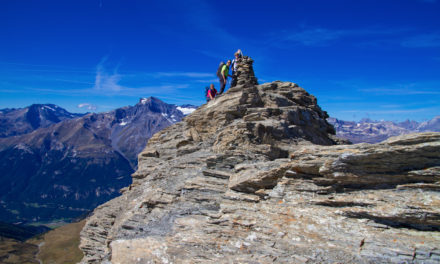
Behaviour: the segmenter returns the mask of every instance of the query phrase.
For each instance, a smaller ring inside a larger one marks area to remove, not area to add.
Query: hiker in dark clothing
[[[209,102],[209,101],[214,99],[217,94],[217,90],[215,89],[214,84],[211,84],[207,94],[207,102]]]
[[[235,58],[232,61],[231,67],[232,73],[231,87],[235,86],[237,81],[237,72],[238,62],[241,57],[242,57],[242,53],[240,49],[234,54]]]
[[[220,90],[219,94],[222,94],[224,91],[227,81],[228,76],[233,76],[229,75],[229,68],[231,64],[231,62],[229,59],[225,65],[224,64],[220,72],[219,81],[220,79]]]

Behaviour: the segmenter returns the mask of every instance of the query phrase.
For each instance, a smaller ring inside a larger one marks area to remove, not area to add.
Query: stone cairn
[[[238,85],[245,87],[253,86],[258,84],[257,78],[255,76],[253,69],[253,61],[250,57],[246,56],[242,56],[244,57],[238,59],[237,62],[238,66],[236,72],[234,72],[231,84],[231,87],[234,87]]]

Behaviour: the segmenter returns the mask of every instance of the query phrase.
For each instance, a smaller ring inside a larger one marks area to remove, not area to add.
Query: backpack
[[[205,88],[205,98],[209,97],[208,96],[208,93],[210,88],[211,87],[207,86]]]
[[[217,70],[216,74],[220,79],[221,77],[221,71],[223,67],[225,64],[223,61],[222,62],[221,61]]]

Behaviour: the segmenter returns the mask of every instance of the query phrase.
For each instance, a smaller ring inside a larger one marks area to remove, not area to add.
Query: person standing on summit
[[[239,59],[243,57],[243,55],[240,49],[239,48],[235,54],[234,53],[235,58],[232,61],[231,66],[232,74],[231,87],[235,86],[237,81],[237,75],[238,63]]]
[[[233,76],[229,75],[229,68],[231,64],[231,60],[228,60],[226,64],[224,65],[223,66],[220,72],[219,81],[220,79],[220,90],[219,95],[223,93],[226,86],[228,76]]]

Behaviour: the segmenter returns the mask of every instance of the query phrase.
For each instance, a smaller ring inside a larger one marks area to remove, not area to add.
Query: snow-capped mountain
[[[339,120],[335,118],[329,118],[326,120],[334,126],[338,137],[350,140],[353,143],[359,143],[363,142],[370,143],[375,143],[380,142],[390,137],[405,134],[420,132],[426,132],[431,131],[436,132],[440,132],[440,116],[437,116],[428,121],[419,123],[419,122],[407,120],[403,122],[381,121],[375,121],[368,119],[363,119],[359,122]]]
[[[137,166],[137,155],[144,147],[151,136],[157,132],[181,120],[195,107],[167,104],[156,98],[141,98],[137,105],[124,107],[106,113],[91,113],[80,117],[74,114],[54,115],[63,111],[52,111],[49,107],[55,110],[62,109],[54,105],[33,106],[20,110],[21,116],[16,110],[2,110],[3,114],[9,117],[15,111],[16,120],[30,112],[36,112],[38,117],[29,120],[39,120],[39,122],[22,122],[33,128],[39,125],[37,129],[6,129],[12,121],[1,123],[5,127],[4,131],[15,131],[4,135],[14,134],[18,136],[0,138],[0,221],[11,222],[25,222],[48,221],[56,219],[71,219],[118,195],[119,189],[130,184],[132,174]],[[56,120],[63,119],[48,126],[49,120]],[[26,130],[32,132],[23,134]],[[57,119],[52,118],[51,112]]]
[[[26,108],[10,109],[0,109],[0,137],[5,137],[25,134],[33,131],[41,127],[46,127],[65,120],[79,117],[84,114],[77,114],[71,113],[56,105],[52,104],[34,104]]]

